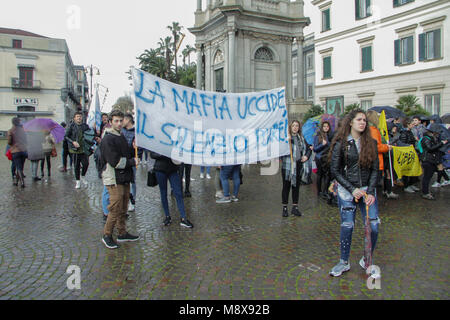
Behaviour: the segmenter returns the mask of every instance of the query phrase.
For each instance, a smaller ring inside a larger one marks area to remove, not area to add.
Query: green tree
[[[134,103],[131,97],[132,96],[126,95],[125,96],[119,97],[114,105],[113,104],[112,110],[114,110],[118,109],[125,113],[129,113],[133,112],[134,108]]]
[[[316,116],[323,114],[324,114],[324,112],[323,108],[319,105],[314,105],[304,114],[303,118],[303,122],[305,122],[309,119]]]
[[[172,53],[171,49],[172,43],[172,39],[169,35],[163,39],[164,38],[160,38],[160,41],[158,42],[159,48],[157,49],[160,55],[161,56],[165,58],[166,68],[166,73],[164,77],[163,78],[170,81],[172,72],[171,67]]]
[[[179,78],[178,83],[181,85],[193,88],[195,88],[196,82],[196,72],[197,66],[194,64],[190,65],[186,65],[180,68],[179,71]]]
[[[347,105],[344,110],[344,114],[347,114],[351,112],[352,110],[360,108],[360,104],[358,103],[352,103],[354,104]]]
[[[432,115],[428,112],[418,103],[419,99],[414,95],[408,95],[400,97],[397,101],[397,105],[395,105],[395,107],[403,112],[408,116],[421,115],[429,116]]]
[[[181,34],[182,27],[180,26],[178,22],[172,22],[172,25],[169,25],[167,28],[171,31],[173,39],[173,44],[172,42],[173,48],[173,56],[175,63],[175,79],[178,79],[178,74],[177,55],[177,48],[178,44]]]

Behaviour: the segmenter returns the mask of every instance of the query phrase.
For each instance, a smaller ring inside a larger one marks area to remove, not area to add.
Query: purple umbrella
[[[65,129],[60,125],[52,119],[44,118],[37,118],[27,122],[23,124],[24,131],[35,132],[39,132],[41,131],[46,132],[50,131],[50,132],[55,139],[56,143],[60,142],[64,139],[65,133]]]

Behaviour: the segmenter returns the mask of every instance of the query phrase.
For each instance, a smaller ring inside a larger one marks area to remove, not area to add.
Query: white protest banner
[[[188,164],[207,166],[242,164],[268,160],[289,154],[288,131],[288,122],[284,88],[261,92],[236,94],[201,91],[171,83],[133,67],[132,72],[135,97],[136,141],[138,146]]]

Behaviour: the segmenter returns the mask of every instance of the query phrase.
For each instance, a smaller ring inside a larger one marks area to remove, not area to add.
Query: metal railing
[[[41,87],[41,81],[39,80],[29,80],[17,78],[11,78],[12,87],[14,88],[23,89],[40,89]]]

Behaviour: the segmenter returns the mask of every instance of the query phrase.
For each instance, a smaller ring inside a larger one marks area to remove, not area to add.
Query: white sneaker
[[[197,180],[191,177],[190,180],[190,181],[194,181]]]
[[[399,197],[399,195],[394,193],[395,192],[390,192],[392,193],[386,193],[387,198],[390,199],[398,199]]]
[[[420,188],[416,187],[418,186],[413,185],[409,186],[415,191],[418,192],[416,191],[420,191]]]
[[[204,178],[204,174],[202,173],[200,173],[200,179],[203,179]]]
[[[88,181],[83,177],[82,176],[81,181],[84,185],[88,185]]]
[[[206,175],[207,179],[211,179],[211,178],[210,174],[208,174]]]
[[[450,185],[450,180],[448,180],[444,181],[441,185],[441,186],[445,186]]]
[[[80,189],[81,187],[81,181],[79,180],[76,181],[76,186],[75,187],[76,189]]]
[[[128,208],[128,212],[134,212],[135,211],[135,207],[130,201]]]
[[[408,193],[415,193],[415,190],[411,187],[413,186],[410,186],[404,189],[404,191]]]
[[[217,191],[215,195],[216,198],[219,199],[224,197],[224,195],[222,191]]]
[[[431,185],[431,187],[436,188],[442,187],[441,186],[441,184],[437,182],[435,182],[435,183]]]

